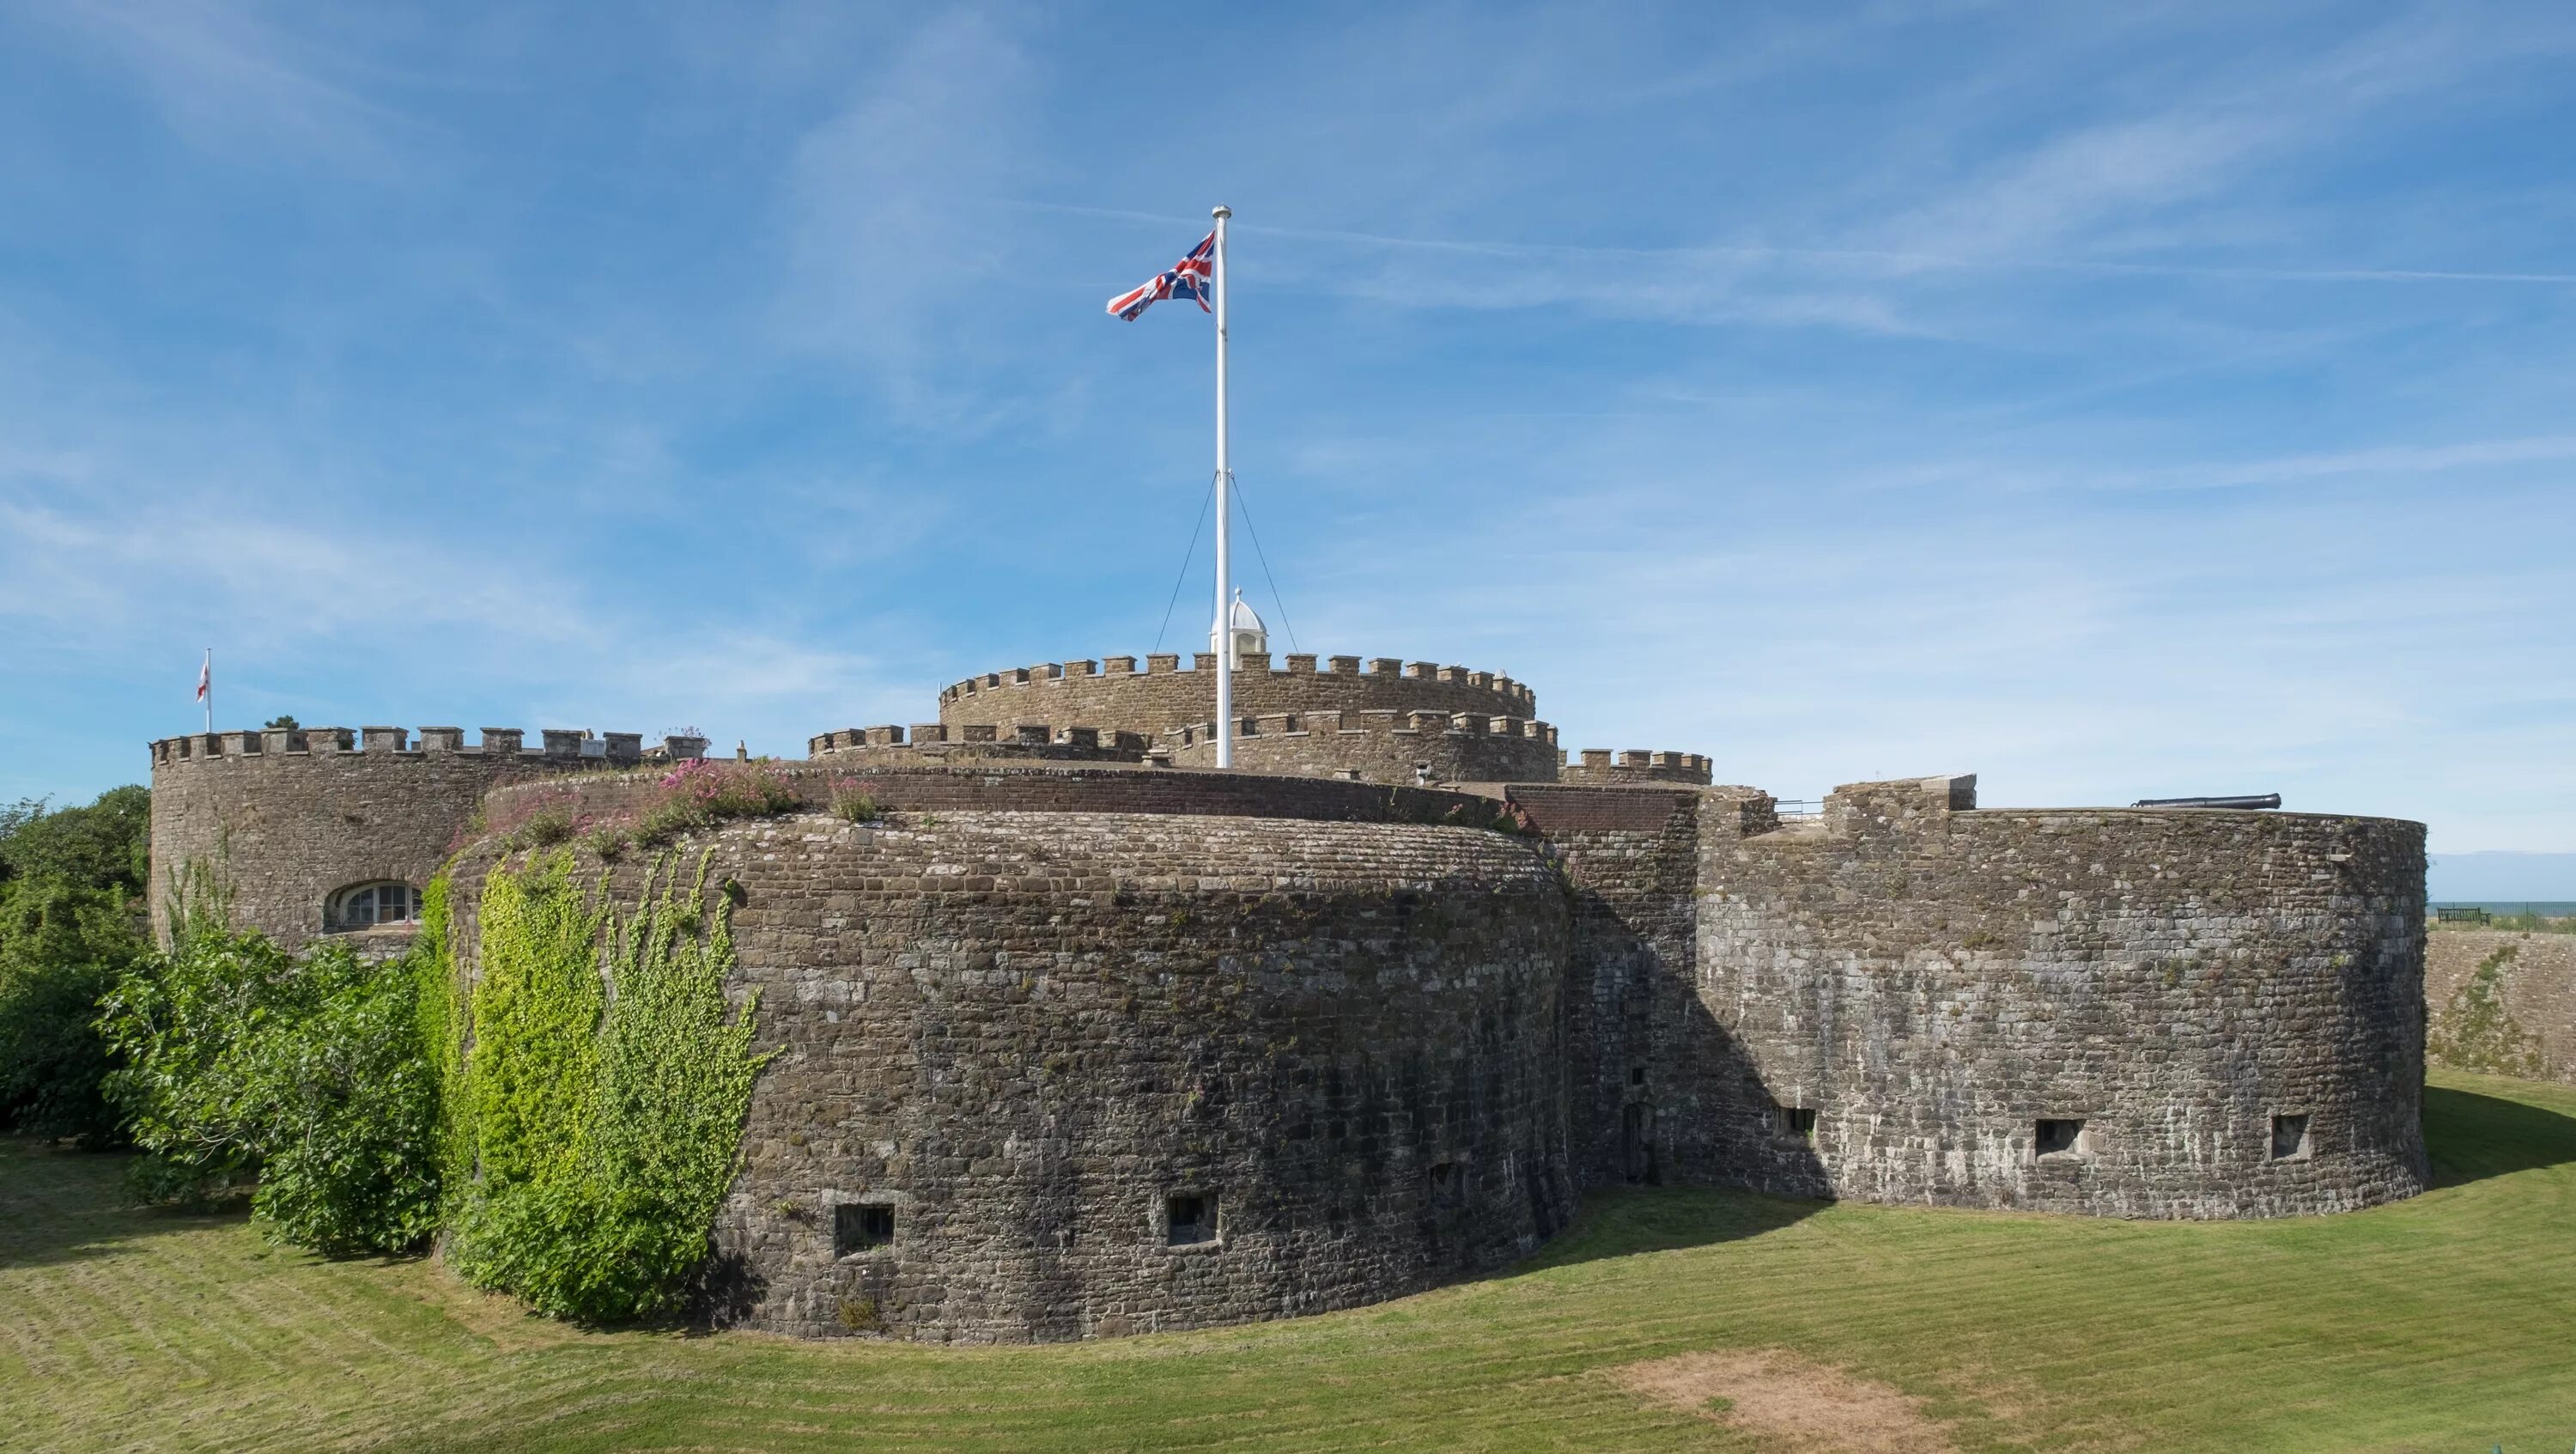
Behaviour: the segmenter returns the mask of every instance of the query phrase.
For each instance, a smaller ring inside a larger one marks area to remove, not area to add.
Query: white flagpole
[[[1221,204],[1213,209],[1214,229],[1213,285],[1216,344],[1216,499],[1215,574],[1217,661],[1216,705],[1217,748],[1216,767],[1232,767],[1234,643],[1230,620],[1230,555],[1229,546],[1230,490],[1227,355],[1227,222],[1232,212]]]
[[[207,734],[212,734],[211,691],[211,646],[206,649],[202,669],[202,680],[205,684],[204,701],[206,729]]]

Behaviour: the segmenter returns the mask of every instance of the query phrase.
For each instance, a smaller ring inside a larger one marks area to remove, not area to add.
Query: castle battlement
[[[1232,746],[1233,765],[1239,770],[1344,778],[1392,784],[1440,782],[1551,782],[1556,776],[1557,734],[1553,725],[1519,716],[1421,710],[1359,709],[1238,716]],[[1160,733],[1158,752],[1177,767],[1214,768],[1219,725],[1202,721]]]
[[[1049,724],[1015,724],[1007,729],[990,725],[948,725],[930,722],[907,729],[892,725],[843,729],[809,738],[809,759],[857,753],[920,753],[934,756],[967,754],[985,756],[1015,753],[1052,758],[1139,761],[1152,744],[1143,734],[1084,726],[1056,727]]]
[[[415,745],[408,729],[392,726],[319,727],[202,733],[155,740],[149,744],[154,767],[208,760],[271,760],[288,757],[331,758],[346,756],[411,759],[452,756],[510,761],[576,763],[584,760],[626,766],[644,761],[643,737],[637,733],[594,733],[587,729],[540,729],[538,746],[529,746],[522,729],[482,728],[479,745],[466,745],[462,728],[437,726],[420,727]],[[666,737],[661,750],[671,757],[697,756],[703,749],[703,739]]]
[[[1276,677],[1366,677],[1381,685],[1397,681],[1433,682],[1489,693],[1517,705],[1521,716],[1535,712],[1535,691],[1504,674],[1426,661],[1301,653],[1287,653],[1275,667],[1270,652],[1241,653],[1236,675],[1266,675]],[[1182,674],[1212,674],[1216,669],[1216,654],[1204,651],[1190,656],[1185,666],[1183,654],[1153,654],[1142,658],[1125,656],[1037,664],[963,679],[942,690],[939,701],[943,705],[995,692],[1059,682]]]
[[[1278,713],[1238,718],[1237,739],[1325,734],[1451,734],[1529,739],[1555,745],[1557,730],[1548,723],[1516,717],[1467,713],[1447,714],[1430,711],[1363,710],[1318,712],[1306,714]],[[1172,729],[1162,734],[1164,745],[1177,749],[1213,742],[1219,731],[1214,721]]]
[[[1699,754],[1669,751],[1582,749],[1578,763],[1559,753],[1558,782],[1587,785],[1658,784],[1710,785],[1714,780],[1711,760]]]

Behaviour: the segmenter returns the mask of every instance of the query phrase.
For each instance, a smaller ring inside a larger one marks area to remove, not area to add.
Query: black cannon
[[[2170,807],[2183,808],[2205,808],[2247,810],[2271,810],[2281,808],[2281,796],[2275,793],[2262,795],[2213,796],[2139,800],[2131,806],[2141,808]]]

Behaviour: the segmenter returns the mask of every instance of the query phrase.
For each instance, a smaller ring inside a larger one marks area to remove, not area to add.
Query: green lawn
[[[2264,1223],[2158,1224],[1794,1203],[1739,1194],[1661,1191],[1599,1197],[1574,1233],[1513,1273],[1371,1309],[1236,1330],[1037,1348],[958,1350],[861,1343],[806,1345],[756,1335],[579,1334],[455,1285],[432,1263],[330,1263],[268,1246],[239,1218],[184,1218],[115,1208],[119,1161],[0,1143],[0,1446],[10,1449],[543,1448],[834,1449],[1373,1448],[1751,1449],[1757,1442],[1725,1425],[1640,1401],[1604,1372],[1682,1351],[1783,1348],[1913,1394],[1964,1449],[2567,1451],[2576,1445],[2576,1089],[2440,1074],[2426,1109],[2441,1188],[2407,1204],[2342,1217]]]

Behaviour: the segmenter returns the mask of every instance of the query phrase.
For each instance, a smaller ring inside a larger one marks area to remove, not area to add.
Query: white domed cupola
[[[1245,603],[1238,588],[1228,610],[1228,625],[1232,633],[1234,657],[1238,662],[1247,655],[1265,653],[1269,650],[1265,625],[1252,608]],[[1216,631],[1212,629],[1210,643],[1212,653],[1223,649]]]

